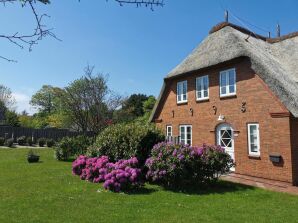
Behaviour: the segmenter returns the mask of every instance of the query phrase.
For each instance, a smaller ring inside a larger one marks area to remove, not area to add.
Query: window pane
[[[181,143],[185,143],[185,128],[186,127],[182,126],[180,128],[180,141]]]
[[[251,144],[251,152],[258,152],[258,148],[256,144]]]
[[[197,97],[200,98],[202,98],[202,92],[200,91],[197,92]]]
[[[191,142],[191,137],[192,131],[191,133],[191,128],[189,125],[187,128],[187,141],[186,139],[188,145],[189,144],[190,146]]]
[[[187,92],[187,82],[185,82],[187,81],[183,82],[183,94],[186,94]]]
[[[181,101],[182,100],[181,95],[178,95],[178,101]]]
[[[235,83],[235,75],[234,70],[230,70],[232,71],[229,71],[229,85],[234,85]]]
[[[181,83],[178,83],[177,86],[177,94],[180,95],[181,93]]]
[[[226,94],[226,87],[221,87],[221,94]]]
[[[187,100],[186,95],[187,94],[183,94],[183,101],[186,101]]]
[[[257,133],[257,126],[255,125],[250,125],[250,134],[256,135]]]
[[[204,97],[208,97],[208,91],[206,89],[204,92]]]
[[[227,85],[227,78],[225,77],[227,77],[226,73],[221,73],[221,85],[222,87]]]
[[[230,85],[229,88],[229,93],[235,93],[235,86],[234,85]]]
[[[167,128],[167,136],[172,136],[172,128],[173,127],[169,126]]]
[[[197,90],[200,91],[202,90],[201,79],[202,78],[198,78],[197,81]]]
[[[208,84],[209,86],[208,81],[208,76],[206,76],[205,78],[204,76],[203,82],[204,88],[202,89],[207,90],[208,88]]]
[[[259,144],[258,137],[259,139],[258,125],[249,125],[249,138],[250,146],[249,144],[250,152],[254,153],[258,153],[259,151]]]

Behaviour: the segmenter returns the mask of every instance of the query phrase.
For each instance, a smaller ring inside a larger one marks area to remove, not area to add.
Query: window
[[[177,85],[177,103],[180,103],[187,102],[187,81],[181,81],[183,82],[178,82]]]
[[[259,128],[259,124],[248,124],[248,140],[249,154],[252,155],[260,155],[260,145]]]
[[[190,125],[180,125],[179,127],[180,139],[180,143],[185,144],[191,145],[192,141],[192,126]]]
[[[166,127],[166,136],[168,137],[172,137],[172,127],[173,126],[169,125],[167,126]]]
[[[236,74],[235,69],[231,69],[224,71],[220,72],[220,96],[224,96],[235,95],[236,93]]]
[[[196,99],[199,100],[204,100],[209,98],[209,79],[207,74],[206,76],[204,76],[196,78]]]

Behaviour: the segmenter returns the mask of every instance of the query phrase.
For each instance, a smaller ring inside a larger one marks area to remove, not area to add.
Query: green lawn
[[[0,222],[20,222],[24,223],[33,222],[39,223],[44,222],[78,222],[82,223],[105,222],[256,222],[298,222],[298,196],[272,192],[230,183],[222,182],[217,186],[208,190],[180,192],[167,191],[157,186],[147,185],[142,189],[129,194],[108,192],[102,191],[101,185],[82,181],[78,177],[71,175],[71,162],[59,162],[54,159],[52,149],[35,149],[41,156],[41,163],[28,164],[26,160],[27,149],[0,149]]]

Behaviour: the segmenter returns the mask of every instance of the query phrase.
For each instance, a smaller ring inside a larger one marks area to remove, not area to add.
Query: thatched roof
[[[293,33],[277,38],[268,38],[252,33],[248,30],[230,23],[221,23],[211,29],[210,33],[192,53],[166,76],[165,80],[170,79],[185,74],[222,63],[240,57],[247,57],[250,59],[252,68],[262,79],[294,116],[298,118],[298,33]],[[150,122],[153,119],[163,94],[165,87],[164,85],[150,118]]]

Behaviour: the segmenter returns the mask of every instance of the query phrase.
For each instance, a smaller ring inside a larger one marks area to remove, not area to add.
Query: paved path
[[[221,177],[222,180],[225,180],[237,183],[253,186],[257,187],[274,191],[288,193],[296,195],[298,195],[298,187],[296,186],[292,186],[292,184],[285,182],[271,180],[260,178],[243,175],[238,174],[234,173],[230,173],[230,174],[222,176]]]

